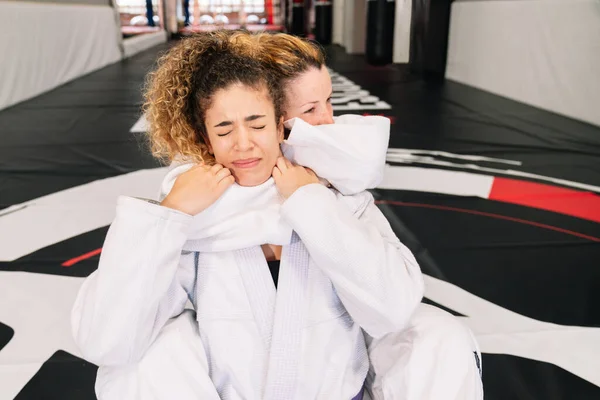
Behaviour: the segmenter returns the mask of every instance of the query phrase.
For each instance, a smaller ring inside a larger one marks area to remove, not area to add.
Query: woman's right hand
[[[171,208],[193,216],[198,214],[212,205],[235,181],[229,169],[224,167],[220,164],[209,166],[202,164],[198,164],[179,176],[175,181],[172,189],[160,204],[163,206]]]

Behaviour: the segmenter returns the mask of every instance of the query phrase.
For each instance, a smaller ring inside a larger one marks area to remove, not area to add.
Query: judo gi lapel
[[[270,350],[276,298],[276,290],[267,264],[262,250],[260,246],[256,246],[250,248],[234,251],[235,257],[244,285],[248,299],[264,344],[265,354]]]
[[[302,332],[305,325],[307,305],[309,254],[297,235],[293,233],[291,244],[283,248],[279,277],[277,295],[273,325],[273,332],[264,400],[275,400],[292,399],[295,395],[301,357],[302,343]]]

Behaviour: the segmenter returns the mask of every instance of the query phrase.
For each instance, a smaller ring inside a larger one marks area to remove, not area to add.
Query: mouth
[[[237,168],[242,168],[242,169],[255,167],[259,163],[261,159],[259,158],[248,158],[250,159],[245,159],[234,161],[232,164]]]

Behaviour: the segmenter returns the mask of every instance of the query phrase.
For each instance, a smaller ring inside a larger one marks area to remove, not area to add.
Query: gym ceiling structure
[[[270,0],[262,8],[263,28],[314,36],[325,45],[334,86],[333,106],[336,115],[351,113],[389,116],[393,124],[384,182],[372,193],[400,239],[414,252],[426,277],[425,302],[437,305],[462,319],[473,331],[482,350],[485,399],[600,399],[600,3],[595,0],[380,0],[286,1]],[[118,194],[154,199],[165,170],[149,154],[142,141],[145,123],[140,111],[142,83],[160,53],[187,31],[181,22],[181,4],[174,0],[155,2],[159,28],[134,36],[123,34],[116,0],[0,0],[0,399],[94,399],[95,366],[81,359],[70,333],[69,311],[82,280],[96,269],[103,240],[112,219]],[[199,30],[217,28],[193,24]]]

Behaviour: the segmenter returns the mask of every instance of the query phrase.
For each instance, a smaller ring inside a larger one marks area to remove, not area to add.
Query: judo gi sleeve
[[[366,191],[347,200],[360,205],[353,211],[333,192],[320,184],[311,184],[300,188],[286,200],[282,208],[282,217],[287,220],[302,240],[315,264],[330,278],[337,293],[350,315],[370,336],[377,338],[404,328],[422,299],[424,288],[422,273],[411,251],[398,240],[387,220],[375,204],[371,194]]]
[[[115,219],[110,227],[105,240],[98,269],[85,280],[76,299],[72,312],[72,329],[75,340],[85,359],[101,366],[119,365],[139,361],[168,319],[181,313],[184,309],[195,279],[194,253],[182,255],[182,248],[187,238],[187,230],[192,220],[191,216],[141,200],[128,197],[119,197]]]

